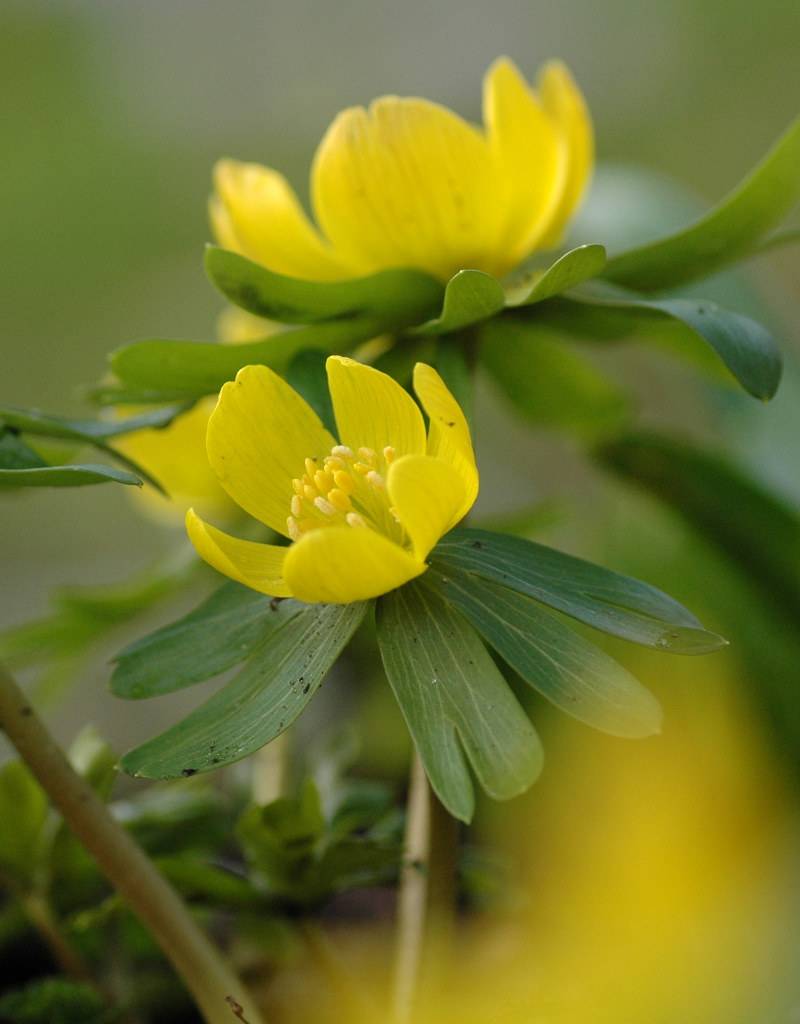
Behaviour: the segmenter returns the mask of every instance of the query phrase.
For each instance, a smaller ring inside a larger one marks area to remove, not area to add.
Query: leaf
[[[35,451],[23,442],[14,431],[0,428],[0,469],[7,470],[27,469],[46,466],[45,460]]]
[[[328,430],[336,437],[337,432],[332,402],[328,385],[326,369],[327,357],[325,353],[310,349],[296,353],[290,362],[285,376],[287,381],[308,403],[312,407]]]
[[[732,559],[760,589],[763,597],[783,615],[788,615],[795,625],[800,614],[800,517],[794,508],[751,478],[746,471],[715,452],[704,450],[684,440],[652,433],[637,433],[622,438],[597,450],[596,454],[605,465],[621,476],[637,483],[671,506],[714,545]]]
[[[424,336],[447,333],[465,328],[493,316],[504,308],[506,299],[503,287],[499,281],[490,275],[477,270],[464,269],[458,272],[449,280],[446,286],[441,311],[437,317],[422,324],[411,331],[411,335]]]
[[[705,630],[699,620],[676,601],[650,585],[528,540],[468,528],[454,530],[439,542],[430,559],[431,564],[446,576],[450,569],[464,570],[529,596],[601,631],[647,646],[683,654],[705,654],[726,645],[723,639]]]
[[[142,486],[142,480],[131,473],[108,466],[87,464],[70,464],[59,466],[47,466],[22,469],[0,469],[0,488],[35,487],[75,487],[106,483],[111,481],[129,485]]]
[[[301,606],[295,601],[275,601],[235,582],[227,582],[187,616],[131,644],[115,657],[116,666],[109,686],[117,697],[136,699],[158,696],[175,691],[212,677],[245,660],[262,640],[300,611]]]
[[[105,998],[93,985],[57,977],[36,979],[24,988],[7,992],[0,999],[0,1019],[11,1024],[111,1024],[121,1019],[122,1011],[109,1007]]]
[[[584,244],[566,252],[545,270],[529,270],[520,277],[513,276],[506,288],[506,306],[513,307],[532,305],[561,294],[575,287],[585,281],[598,276],[606,266],[606,250],[601,244]]]
[[[584,639],[529,597],[470,573],[449,569],[446,576],[432,567],[426,574],[426,581],[436,586],[443,597],[458,608],[496,651],[521,677],[562,711],[599,730],[615,736],[634,738],[649,736],[660,731],[661,709],[655,698],[625,669],[601,650]]]
[[[68,758],[73,769],[92,786],[95,791],[106,801],[110,798],[116,777],[117,756],[109,744],[101,735],[93,724],[87,724],[80,731],[70,746],[68,753]]]
[[[554,300],[560,305],[551,307],[546,315],[551,326],[597,338],[620,340],[637,333],[642,340],[646,340],[651,329],[671,320],[673,331],[677,328],[679,340],[703,340],[713,349],[740,384],[753,396],[767,401],[776,393],[782,370],[782,359],[774,340],[765,327],[749,318],[725,309],[706,299],[673,299],[645,300],[630,293],[596,289],[573,294],[568,300]]]
[[[481,331],[479,353],[480,360],[514,407],[530,422],[554,428],[572,430],[580,436],[594,436],[617,428],[629,413],[629,404],[624,392],[567,345],[549,327],[540,325],[534,320],[523,320],[512,317],[499,317],[484,325]]]
[[[110,362],[113,372],[125,385],[148,392],[152,395],[162,392],[171,396],[180,393],[187,397],[195,397],[215,393],[245,365],[262,364],[282,374],[297,353],[312,349],[327,353],[346,353],[359,343],[370,339],[381,333],[383,327],[377,320],[363,318],[337,321],[283,331],[260,341],[234,345],[158,339],[141,341],[122,347],[110,355]]]
[[[451,815],[469,823],[474,809],[473,788],[462,747],[484,790],[495,799],[509,799],[525,791],[538,777],[542,764],[542,748],[533,727],[477,635],[462,616],[429,587],[415,581],[381,598],[377,606],[378,639],[385,671],[434,790]]]
[[[122,759],[121,767],[132,776],[154,778],[174,778],[212,770],[246,757],[272,740],[295,720],[315,694],[328,671],[362,620],[367,607],[366,602],[346,605],[306,605],[272,635],[269,643],[261,647],[237,676],[188,717],[159,736],[134,750]]]
[[[631,249],[616,256],[609,261],[604,277],[618,284],[641,291],[664,290],[707,276],[747,255],[768,232],[778,224],[800,198],[800,120],[794,122],[763,160],[719,205],[690,227],[657,241]]]
[[[205,265],[210,280],[231,302],[255,315],[287,324],[308,324],[337,319],[357,317],[377,318],[386,326],[404,326],[418,322],[432,315],[441,299],[441,284],[428,274],[414,269],[394,269],[381,271],[369,276],[334,282],[307,281],[278,274],[238,254],[210,245],[206,250]]]
[[[0,875],[6,875],[23,886],[30,884],[39,867],[45,825],[48,814],[48,802],[44,792],[25,765],[20,761],[13,760],[0,767],[0,820],[4,823],[0,833]]]

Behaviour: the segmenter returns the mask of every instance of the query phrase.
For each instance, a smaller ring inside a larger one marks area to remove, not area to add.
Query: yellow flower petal
[[[223,160],[217,163],[214,174],[216,195],[211,204],[212,225],[221,244],[250,258],[279,273],[315,280],[333,280],[351,276],[351,272],[330,250],[308,219],[291,187],[283,176],[275,171],[257,164]]]
[[[566,185],[551,227],[541,244],[546,247],[558,244],[568,221],[581,201],[591,178],[594,159],[594,139],[591,117],[585,100],[567,67],[559,61],[551,61],[542,69],[537,83],[544,108],[559,125],[566,139],[569,153]]]
[[[232,579],[262,593],[276,597],[286,597],[291,596],[283,577],[283,568],[288,548],[247,541],[231,536],[203,521],[191,508],[186,514],[186,528],[191,541],[200,556],[213,568]]]
[[[356,450],[363,446],[380,454],[387,445],[393,447],[397,457],[409,454],[424,454],[426,445],[424,421],[418,407],[409,394],[391,377],[373,368],[342,356],[331,356],[327,361],[328,380],[340,442]]]
[[[468,424],[460,407],[436,371],[422,362],[415,365],[413,381],[415,391],[429,419],[427,453],[450,464],[460,476],[464,487],[463,502],[456,512],[450,525],[454,525],[467,513],[474,503],[478,493],[479,479]]]
[[[557,122],[544,107],[512,61],[501,57],[489,69],[484,80],[483,113],[489,144],[498,163],[498,175],[506,190],[507,214],[497,243],[499,251],[507,253],[508,270],[529,254],[551,225],[565,192],[568,167],[566,140]]]
[[[465,486],[460,473],[447,462],[427,455],[411,455],[402,458],[392,464],[387,475],[387,489],[394,510],[412,542],[414,553],[417,559],[424,560],[443,534],[463,516]]]
[[[207,448],[209,461],[221,484],[233,500],[251,515],[280,533],[287,535],[286,522],[293,494],[292,479],[303,475],[305,458],[321,460],[329,452],[335,441],[305,400],[280,377],[267,367],[256,365],[241,368],[235,380],[224,385],[208,425]]]
[[[316,153],[312,173],[312,199],[318,222],[338,254],[365,273],[383,268],[405,266],[423,269],[444,280],[464,267],[490,268],[502,207],[497,198],[494,162],[483,134],[447,109],[424,99],[389,97],[376,100],[368,110],[353,107],[340,113],[329,128]]]
[[[367,527],[337,526],[312,530],[289,548],[284,565],[285,580],[293,596],[305,602],[346,603],[378,596],[396,588],[425,571],[425,564],[382,535]]]

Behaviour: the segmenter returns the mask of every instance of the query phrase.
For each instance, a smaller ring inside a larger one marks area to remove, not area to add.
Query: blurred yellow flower
[[[409,394],[388,375],[346,357],[332,356],[327,361],[328,380],[339,436],[338,444],[305,400],[274,372],[263,366],[247,366],[223,389],[207,430],[208,459],[223,488],[242,509],[293,542],[290,546],[267,545],[235,538],[206,523],[191,509],[187,515],[187,531],[198,553],[218,571],[262,593],[312,602],[348,603],[386,593],[426,571],[425,559],[437,540],[465,515],[477,497],[478,475],[465,416],[435,370],[422,363],[414,368],[414,389],[430,421],[427,436],[421,411]]]
[[[242,254],[276,272],[312,280],[337,280],[394,267],[417,267],[445,280],[460,269],[471,268],[502,276],[535,250],[556,245],[587,186],[593,163],[593,131],[585,101],[566,67],[558,61],[545,64],[533,89],[510,60],[502,57],[489,68],[483,84],[483,131],[438,104],[420,98],[381,97],[366,108],[347,108],[336,117],[318,147],[311,171],[311,198],[319,230],[311,223],[286,179],[277,171],[255,164],[222,159],[215,168],[215,191],[209,210],[219,244]]]

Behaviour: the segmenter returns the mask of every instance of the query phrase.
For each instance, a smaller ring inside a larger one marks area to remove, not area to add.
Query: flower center
[[[324,459],[305,458],[305,473],[292,481],[294,494],[291,500],[291,513],[287,519],[287,532],[294,542],[311,530],[328,526],[347,526],[353,528],[371,528],[402,544],[405,539],[405,533],[395,511],[390,505],[385,483],[386,472],[395,457],[395,450],[387,445],[380,454],[367,447],[361,447],[355,452],[347,445],[335,445]]]

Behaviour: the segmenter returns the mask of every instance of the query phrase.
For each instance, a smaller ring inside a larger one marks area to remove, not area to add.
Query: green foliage
[[[449,280],[446,287],[441,311],[437,317],[426,322],[415,329],[413,333],[422,336],[444,334],[459,330],[494,316],[504,308],[506,300],[505,292],[501,283],[490,275],[480,271],[466,269],[460,271]]]
[[[583,437],[603,435],[618,429],[629,414],[629,402],[624,392],[550,329],[534,320],[526,320],[515,317],[501,317],[488,322],[481,331],[479,354],[480,360],[514,408],[531,423],[553,429],[565,430]]]
[[[45,460],[35,451],[23,442],[15,431],[0,427],[0,471],[12,471],[42,467],[46,465]]]
[[[723,639],[705,630],[697,619],[677,602],[652,586],[529,540],[469,528],[455,530],[442,539],[432,553],[430,561],[446,577],[451,570],[460,570],[527,595],[596,629],[636,643],[674,653],[701,654],[717,650],[726,644]]]
[[[603,464],[622,476],[645,488],[681,514],[687,521],[737,565],[758,588],[765,602],[795,625],[800,612],[800,517],[788,503],[751,478],[746,471],[723,456],[681,439],[652,433],[638,433],[625,436],[600,448],[597,453]]]
[[[14,469],[0,469],[0,488],[39,487],[77,487],[112,482],[142,487],[142,480],[129,472],[108,466],[87,464],[70,464],[59,466],[48,466]]]
[[[301,607],[296,601],[276,602],[235,582],[227,582],[196,609],[185,617],[129,645],[115,657],[116,665],[110,684],[113,693],[119,697],[137,699],[163,695],[212,677],[245,660],[265,638],[299,612]]]
[[[712,274],[752,253],[771,229],[775,227],[800,199],[800,121],[795,121],[762,161],[727,198],[694,225],[659,241],[640,246],[617,255],[609,261],[604,277],[618,284],[641,291],[666,290]]]
[[[206,251],[206,270],[211,281],[232,302],[254,315],[288,324],[309,324],[343,318],[370,317],[388,325],[403,326],[417,322],[431,314],[441,300],[441,285],[426,273],[410,269],[386,270],[364,277],[335,282],[311,282],[275,273],[241,255],[210,245]]]
[[[464,753],[484,790],[495,799],[508,799],[526,790],[537,778],[542,766],[542,748],[534,729],[482,643],[465,619],[433,589],[425,586],[424,577],[380,598],[377,605],[378,638],[385,671],[433,787],[440,800],[455,817],[469,823],[474,811],[474,792]]]
[[[93,986],[60,978],[46,978],[31,983],[26,988],[8,993],[0,998],[0,1024],[111,1024],[121,1018],[121,1012],[109,1008],[101,994]]]
[[[0,879],[9,879],[14,885],[24,889],[32,886],[40,866],[45,836],[45,826],[48,814],[48,804],[44,792],[23,763],[18,761],[10,761],[0,768],[0,820],[3,824],[0,834]]]
[[[327,380],[326,365],[327,358],[325,353],[311,349],[298,352],[292,359],[286,370],[286,380],[297,392],[303,396],[329,431],[335,436],[337,432],[333,407]]]
[[[448,568],[447,575],[430,568],[425,581],[435,586],[441,595],[463,613],[491,647],[526,681],[561,710],[591,726],[612,735],[633,738],[647,736],[659,731],[662,717],[658,702],[631,674],[597,647],[587,641],[530,597],[472,574]]]
[[[156,778],[172,778],[208,771],[243,758],[264,746],[290,725],[313,697],[328,671],[362,620],[367,607],[363,602],[347,605],[305,605],[269,637],[269,642],[258,649],[237,676],[197,710],[166,732],[126,755],[121,762],[123,769],[132,775]]]
[[[599,276],[606,265],[606,252],[604,246],[597,244],[584,244],[566,252],[548,267],[544,270],[538,269],[527,270],[519,276],[511,275],[510,283],[506,285],[507,306],[512,307],[533,305],[568,291],[585,281]]]

